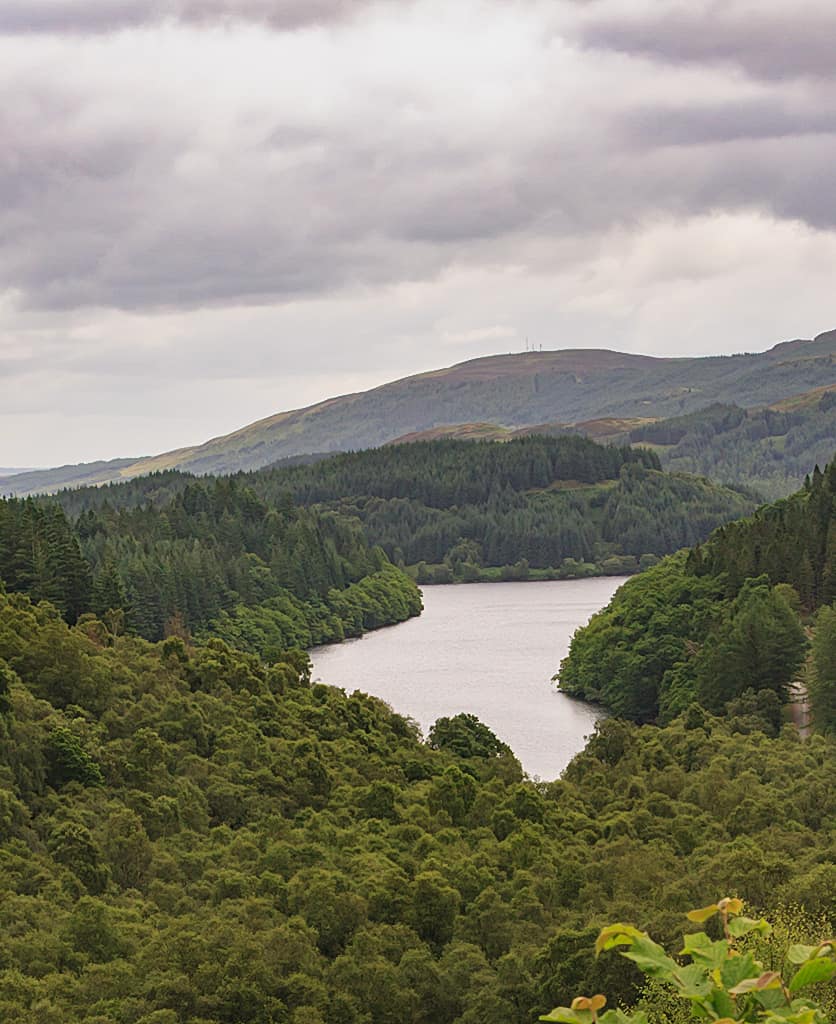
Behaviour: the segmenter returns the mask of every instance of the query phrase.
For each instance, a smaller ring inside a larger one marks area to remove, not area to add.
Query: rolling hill
[[[790,341],[762,353],[695,358],[660,358],[602,350],[566,350],[489,356],[396,381],[368,391],[337,397],[300,410],[282,412],[195,447],[181,449],[153,457],[42,471],[0,478],[0,493],[20,495],[127,478],[173,467],[204,475],[256,469],[296,455],[374,447],[411,433],[451,424],[496,423],[512,429],[546,423],[581,423],[604,418],[659,419],[685,415],[717,402],[748,408],[779,402],[827,385],[836,385],[836,330],[809,341]]]

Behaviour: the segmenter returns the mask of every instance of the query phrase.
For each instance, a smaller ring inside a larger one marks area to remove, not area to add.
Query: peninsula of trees
[[[577,633],[559,674],[561,688],[567,693],[606,704],[619,715],[638,721],[668,720],[696,701],[714,713],[740,713],[742,708],[756,705],[765,713],[771,713],[777,730],[781,719],[780,711],[803,667],[808,647],[801,616],[813,632],[813,660],[807,668],[807,688],[812,692],[814,717],[823,729],[836,730],[836,625],[832,606],[836,593],[836,461],[821,472],[817,467],[799,494],[759,509],[753,517],[719,528],[706,544],[677,554],[620,588],[610,604]]]

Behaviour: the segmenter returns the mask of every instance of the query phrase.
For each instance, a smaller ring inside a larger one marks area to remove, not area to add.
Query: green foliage
[[[812,674],[809,685],[813,708],[815,726],[821,731],[836,735],[836,606],[826,606],[821,608],[817,617],[812,644]]]
[[[831,783],[834,740],[817,734],[802,744],[789,728],[773,739],[754,727],[757,715],[740,704],[744,731],[696,706],[662,729],[607,718],[559,781],[532,784],[481,723],[462,715],[436,724],[439,750],[422,741],[413,725],[378,700],[312,682],[305,652],[293,650],[272,665],[215,637],[195,646],[173,636],[155,646],[129,634],[91,640],[88,621],[70,628],[53,609],[16,594],[0,594],[0,658],[8,668],[8,707],[0,729],[0,1019],[32,1024],[70,1021],[85,1024],[242,1024],[252,1022],[387,1024],[395,1022],[526,1024],[576,991],[606,991],[626,1006],[640,995],[641,977],[626,960],[589,957],[598,927],[629,914],[672,941],[682,909],[705,901],[718,884],[775,917],[792,902],[818,927],[790,935],[791,944],[812,944],[834,914],[836,793]],[[61,668],[75,663],[85,670],[65,688]],[[67,700],[95,696],[95,710]]]
[[[637,572],[640,563],[704,539],[714,527],[753,510],[750,497],[697,478],[661,473],[657,457],[648,450],[602,446],[576,435],[554,437],[531,435],[501,443],[446,440],[395,445],[319,459],[305,464],[283,465],[233,477],[228,486],[241,488],[278,508],[292,509],[293,503],[327,509],[361,523],[370,544],[379,544],[393,563],[414,565],[419,582],[465,582],[494,578],[486,567],[506,568],[496,579],[534,579],[538,570],[548,571],[550,579]],[[109,488],[63,494],[60,501],[73,513],[107,504],[128,509],[152,498],[160,506],[195,486],[187,477],[174,474]],[[423,561],[433,569],[417,568]]]
[[[505,743],[499,740],[493,732],[473,715],[464,712],[451,717],[445,717],[438,719],[429,731],[428,742],[433,749],[448,750],[462,758],[478,757],[483,758],[497,757],[511,752]]]
[[[78,737],[65,727],[58,727],[51,731],[47,738],[44,748],[48,768],[47,780],[56,790],[75,780],[85,786],[102,784],[103,775],[100,767],[83,747]]]
[[[715,480],[730,481],[749,487],[773,501],[798,489],[812,465],[828,460],[836,446],[836,392],[831,391],[813,391],[798,400],[775,407],[744,409],[734,405],[715,404],[680,417],[666,419],[632,428],[624,439],[632,443],[653,445],[665,469],[703,475]]]
[[[702,705],[712,711],[720,711],[726,703],[748,689],[755,691],[773,690],[785,703],[788,697],[788,687],[804,660],[806,645],[805,634],[797,614],[789,606],[777,587],[771,589],[765,576],[746,582],[737,597],[728,608],[727,615],[706,640],[693,664],[693,671],[696,678],[696,695]]]
[[[721,938],[713,939],[704,931],[687,934],[680,954],[691,962],[684,964],[674,959],[645,933],[630,925],[616,924],[603,928],[595,944],[596,953],[616,948],[658,986],[667,986],[688,1005],[692,1019],[773,1024],[826,1024],[826,1017],[815,1001],[798,993],[802,990],[831,980],[836,974],[836,940],[829,937],[814,945],[792,945],[785,956],[792,969],[786,979],[777,971],[767,969],[738,941],[748,936],[769,935],[771,927],[767,922],[742,916],[743,900],[726,897],[715,904],[687,914],[690,921],[703,924],[718,915],[722,925]],[[590,997],[578,996],[569,1007],[561,1006],[539,1020],[569,1024],[647,1024],[648,1016],[641,1010],[628,1013],[618,1009],[599,1014],[608,1000],[601,994]]]
[[[60,507],[51,502],[0,501],[0,575],[11,589],[52,600],[71,622],[92,609],[112,635],[125,630],[155,641],[174,634],[188,640],[192,634],[221,636],[237,646],[276,661],[285,649],[338,640],[420,613],[420,593],[407,575],[391,566],[382,551],[368,546],[356,524],[336,515],[295,508],[285,503],[273,509],[239,481],[225,479],[206,484],[177,477],[180,486],[168,491],[151,478],[140,495],[154,494],[159,503],[118,508],[92,500],[70,527]]]
[[[89,607],[91,584],[90,570],[80,551],[79,545],[61,508],[53,504],[42,506],[31,500],[0,499],[0,578],[10,589],[27,593],[36,601],[45,600],[55,605],[70,623]]]
[[[830,601],[834,577],[836,468],[835,462],[823,473],[816,470],[808,488],[791,498],[759,510],[754,517],[719,528],[705,544],[673,556],[623,586],[604,610],[574,636],[569,655],[560,668],[560,685],[569,694],[603,702],[617,713],[638,721],[669,718],[684,711],[694,699],[716,712],[748,691],[760,694],[774,692],[783,703],[802,665],[807,645],[798,614]],[[814,678],[810,691],[819,704],[818,720],[828,727],[831,692],[828,682],[827,654],[830,620],[826,612],[821,620],[822,638],[813,644],[823,667],[820,688]]]

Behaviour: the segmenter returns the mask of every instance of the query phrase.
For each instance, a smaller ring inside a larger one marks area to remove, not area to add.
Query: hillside
[[[304,464],[278,466],[230,478],[276,508],[292,502],[361,522],[370,545],[380,545],[392,561],[411,565],[420,582],[448,582],[454,579],[541,578],[629,572],[679,548],[705,539],[714,527],[751,512],[755,503],[750,495],[691,476],[661,472],[657,455],[642,448],[602,446],[577,435],[553,437],[516,437],[503,444],[448,439],[344,453]],[[81,522],[96,509],[135,509],[151,503],[161,507],[195,485],[193,478],[173,470],[116,485],[62,492],[59,499],[66,512]]]
[[[251,489],[229,480],[180,479],[187,485],[160,496],[156,506],[147,498],[133,507],[89,509],[70,523],[55,500],[0,499],[0,586],[53,603],[70,623],[91,612],[101,616],[115,632],[126,631],[154,641],[169,636],[221,636],[268,659],[285,650],[361,635],[365,630],[400,621],[421,612],[421,599],[415,583],[389,562],[380,550],[368,547],[357,524],[343,517],[296,508],[284,501],[278,509],[260,500]]]
[[[659,358],[601,350],[567,350],[490,356],[399,380],[365,392],[334,398],[304,409],[279,413],[204,444],[134,461],[117,460],[108,467],[97,463],[89,479],[75,467],[63,467],[57,477],[52,470],[0,479],[0,493],[23,494],[129,477],[177,467],[197,474],[222,473],[256,469],[293,455],[373,447],[410,433],[459,423],[497,423],[510,428],[547,423],[575,423],[608,417],[657,419],[685,414],[717,402],[748,408],[776,402],[836,382],[836,330],[809,341],[788,342],[762,353],[700,358]]]
[[[821,666],[806,666],[807,687],[813,694],[813,716],[822,729],[836,730],[836,625],[832,604],[836,596],[836,465],[834,461],[823,473],[817,469],[798,494],[758,510],[754,516],[719,528],[705,544],[676,554],[620,588],[609,605],[574,635],[569,654],[560,667],[560,687],[570,695],[602,702],[619,714],[640,721],[669,718],[685,710],[695,699],[714,713],[728,713],[729,703],[773,709],[778,725],[781,705],[788,701],[794,681],[804,676],[807,639],[801,623],[813,628],[813,651]]]
[[[815,464],[824,465],[836,448],[836,385],[826,385],[767,406],[749,409],[718,403],[681,416],[666,419],[604,418],[571,424],[551,423],[513,429],[487,423],[454,425],[410,434],[391,443],[450,438],[504,441],[534,433],[557,436],[575,432],[604,443],[644,445],[654,449],[664,469],[706,476],[718,482],[730,482],[752,489],[769,500],[783,497],[798,489]]]

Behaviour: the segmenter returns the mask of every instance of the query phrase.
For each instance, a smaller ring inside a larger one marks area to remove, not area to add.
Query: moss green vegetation
[[[836,793],[832,785],[833,741],[819,734],[802,743],[792,727],[770,740],[768,723],[756,711],[723,720],[694,707],[663,729],[607,720],[558,782],[526,782],[512,754],[469,715],[437,723],[430,746],[422,742],[412,724],[375,699],[309,683],[306,656],[292,651],[269,665],[216,639],[194,648],[175,636],[157,644],[113,632],[89,616],[71,628],[51,605],[0,594],[0,1017],[23,1024],[364,1024],[525,1024],[579,992],[606,991],[614,1005],[638,997],[643,976],[623,959],[590,957],[599,927],[627,917],[671,943],[685,909],[706,903],[718,889],[745,897],[758,913],[777,914],[796,903],[811,926],[796,942],[819,943],[834,913]]]
[[[833,728],[834,654],[836,639],[830,606],[836,596],[836,462],[822,473],[817,468],[800,493],[759,510],[754,517],[719,528],[706,544],[668,559],[620,589],[608,607],[577,633],[560,671],[561,688],[573,695],[602,701],[619,714],[640,721],[671,718],[697,699],[707,708],[720,713],[731,701],[739,712],[742,701],[773,709],[776,729],[780,720],[780,705],[788,700],[789,688],[804,664],[807,643],[798,612],[808,615],[815,628],[812,691],[815,717],[822,728]]]
[[[70,623],[89,611],[108,619],[112,629],[122,628],[153,641],[171,634],[225,637],[239,647],[274,659],[284,649],[338,640],[420,613],[420,594],[410,577],[391,565],[382,550],[368,546],[357,524],[334,514],[296,508],[288,500],[272,507],[236,480],[201,482],[183,477],[183,486],[159,499],[117,509],[107,504],[84,511],[70,524],[59,506],[50,501],[0,500],[0,577],[12,589],[54,602]]]
[[[444,563],[448,573],[417,570],[419,581],[442,582],[447,578],[470,580],[489,577],[485,567],[505,568],[504,578],[525,578],[528,570],[552,569],[552,577],[589,574],[584,562],[596,573],[637,571],[642,556],[661,556],[705,538],[714,527],[753,510],[751,497],[701,479],[661,473],[655,456],[640,449],[605,447],[578,436],[555,437],[529,436],[504,443],[453,441],[422,442],[342,455],[310,465],[259,472],[251,479],[258,492],[274,497],[285,489],[301,504],[317,504],[360,519],[370,543],[380,544],[392,560],[410,565]]]

